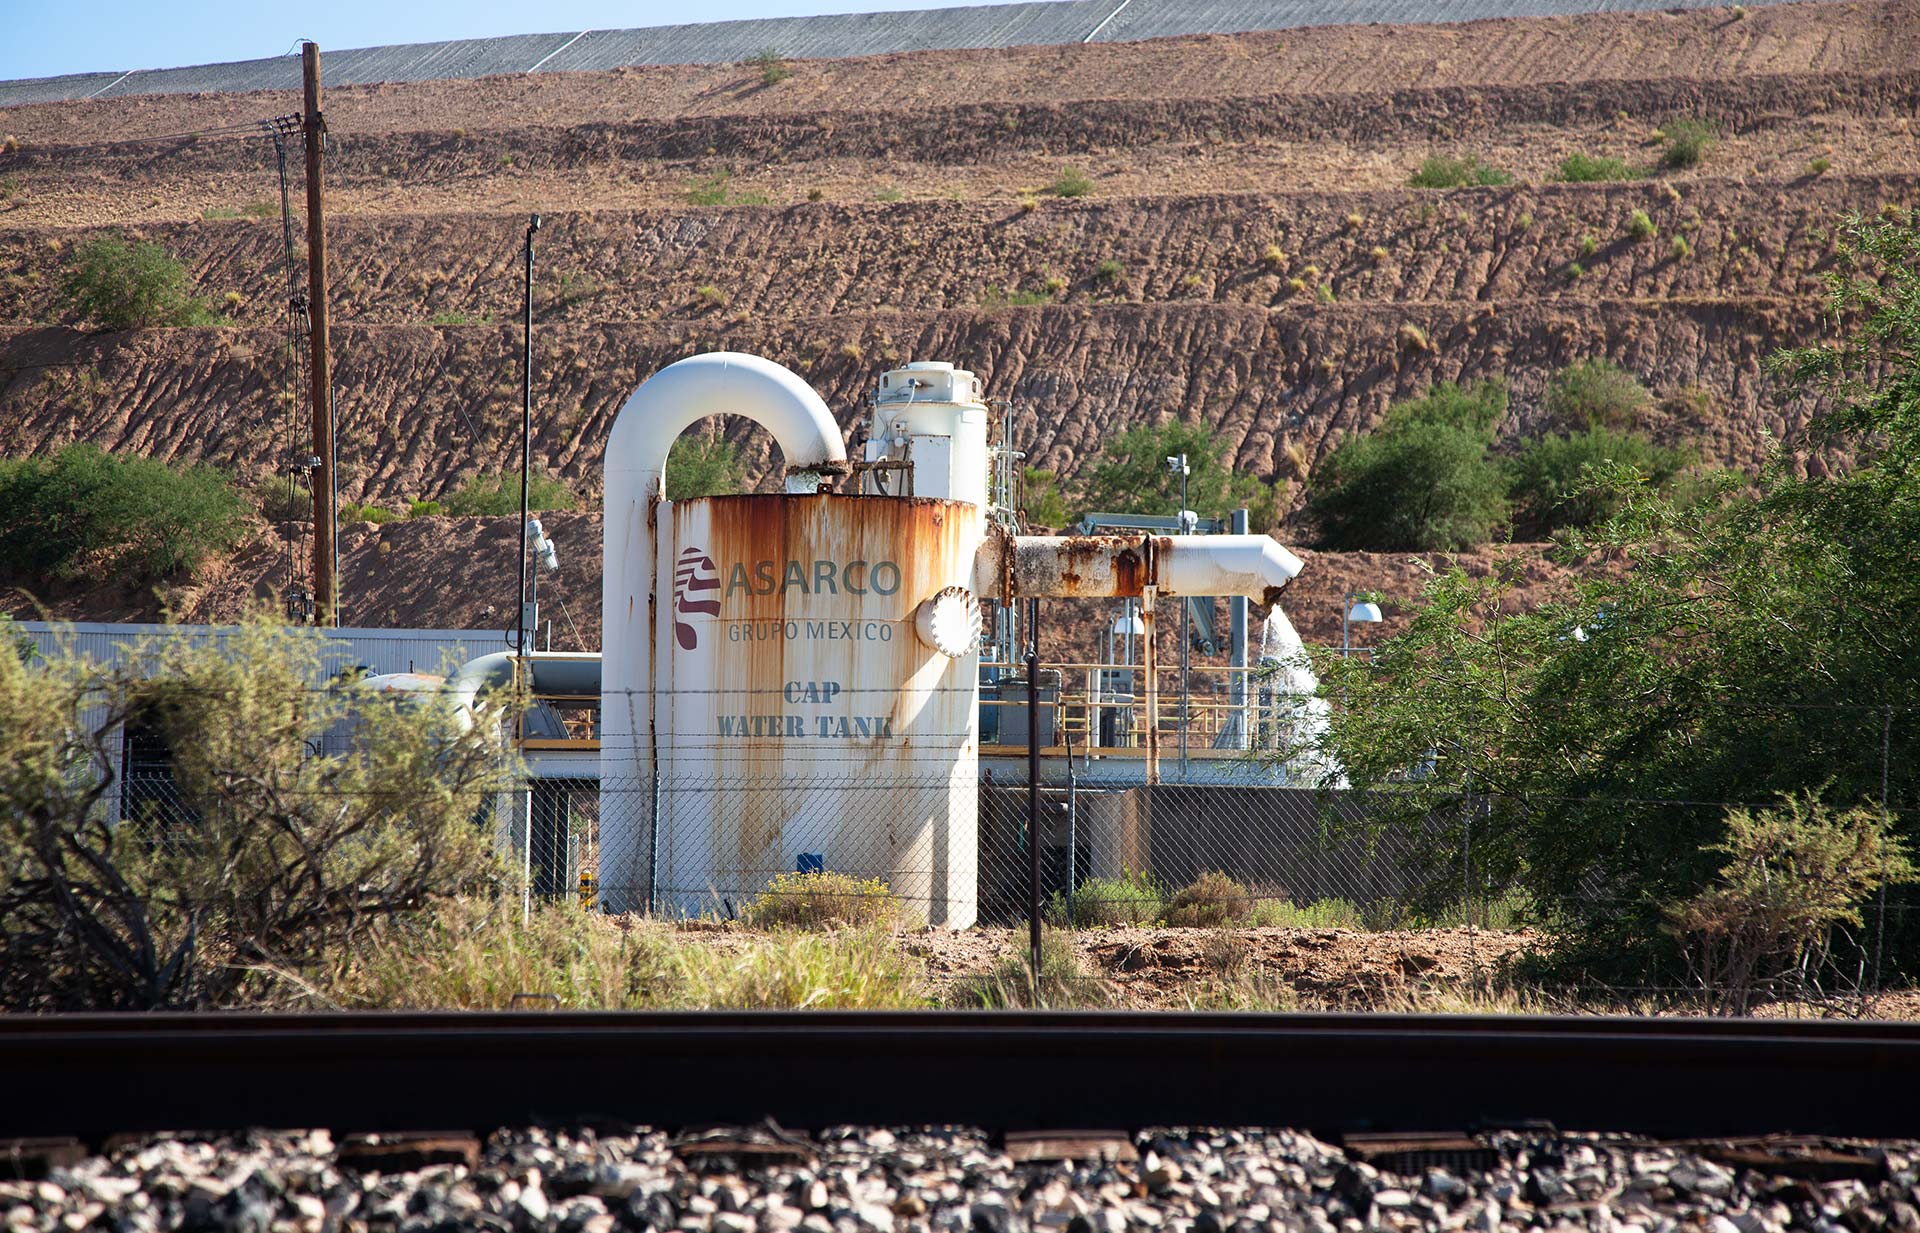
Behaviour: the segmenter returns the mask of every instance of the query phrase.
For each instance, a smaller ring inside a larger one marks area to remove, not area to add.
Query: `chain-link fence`
[[[1513,872],[1510,830],[1543,824],[1561,802],[1533,801],[1530,815],[1501,814],[1490,797],[1438,795],[1417,815],[1389,795],[1258,783],[1271,758],[1243,757],[1241,773],[1224,782],[1143,783],[1137,762],[1049,754],[1042,787],[1031,793],[1008,759],[926,757],[939,773],[880,773],[816,765],[795,771],[770,756],[764,769],[668,771],[658,776],[598,779],[599,750],[590,727],[554,740],[565,747],[528,757],[532,778],[488,800],[477,812],[537,900],[574,899],[593,910],[676,919],[756,920],[781,898],[887,897],[909,921],[957,928],[1024,929],[1036,904],[1047,928],[1083,933],[1120,926],[1377,931],[1435,928],[1510,935],[1545,918]],[[149,749],[133,734],[107,808],[148,843],[170,843],[192,832],[198,815],[171,775],[164,748]],[[1906,951],[1913,905],[1881,893],[1843,935],[1826,980],[1858,991],[1900,985],[1906,976],[1883,957]],[[1596,861],[1554,893],[1594,918],[1649,909],[1643,892]],[[1650,831],[1698,832],[1702,810],[1716,818],[1740,802],[1625,799],[1601,804],[1636,815]],[[1673,986],[1610,990],[1622,995],[1679,993]],[[555,754],[571,760],[569,775],[555,775]],[[807,882],[808,874],[838,874],[838,882]],[[1884,721],[1875,717],[1877,743],[1885,748]]]

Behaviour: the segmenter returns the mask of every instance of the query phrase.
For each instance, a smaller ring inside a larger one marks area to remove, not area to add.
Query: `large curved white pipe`
[[[847,470],[844,439],[828,407],[801,377],[771,360],[739,353],[713,352],[679,360],[645,381],[622,406],[608,438],[604,468],[602,744],[601,769],[603,789],[602,850],[617,859],[637,859],[645,850],[651,783],[656,766],[659,713],[655,692],[672,684],[655,680],[656,643],[661,634],[658,585],[671,578],[671,562],[661,568],[659,523],[664,505],[664,472],[669,449],[683,430],[715,414],[743,416],[771,431],[785,459],[789,491],[814,491],[818,473]],[[606,869],[601,876],[611,908],[628,909],[619,884],[640,871]]]

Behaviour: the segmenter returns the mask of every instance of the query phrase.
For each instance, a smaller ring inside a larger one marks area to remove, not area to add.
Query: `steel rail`
[[[239,1014],[0,1017],[0,1137],[325,1126],[338,1130],[484,1130],[503,1125],[614,1122],[672,1127],[775,1119],[785,1125],[966,1123],[998,1129],[1168,1125],[1289,1125],[1322,1132],[1457,1130],[1536,1124],[1670,1136],[1795,1133],[1876,1136],[1920,1136],[1920,1025],[1908,1023],[1575,1017],[927,1011],[892,1013],[827,1012]]]

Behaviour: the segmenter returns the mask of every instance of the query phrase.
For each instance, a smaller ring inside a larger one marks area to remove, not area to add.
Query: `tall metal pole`
[[[1028,896],[1030,957],[1035,1001],[1039,1000],[1042,963],[1041,917],[1041,871],[1040,714],[1037,642],[1039,627],[1039,601],[1036,597],[1029,602],[1029,647],[1025,660],[1027,680],[1028,726],[1028,798],[1027,818],[1029,870],[1029,892]]]
[[[1181,698],[1180,739],[1180,760],[1182,783],[1187,782],[1189,769],[1189,736],[1192,717],[1190,695],[1190,642],[1189,627],[1191,598],[1181,595],[1179,628],[1180,648],[1179,658]],[[1182,537],[1191,532],[1187,507],[1189,464],[1185,453],[1178,456],[1181,486],[1181,495],[1179,521]]]
[[[520,541],[517,576],[518,600],[515,650],[524,656],[527,651],[533,617],[529,612],[529,589],[528,585],[532,408],[532,349],[534,236],[541,226],[541,215],[533,214],[526,232],[524,252],[524,306],[523,417],[520,501]]]
[[[331,394],[326,285],[326,254],[323,206],[323,158],[326,129],[322,111],[319,49],[316,43],[306,41],[302,47],[304,96],[303,123],[308,223],[309,311],[311,366],[310,407],[313,453],[320,463],[313,484],[315,625],[337,626],[339,622],[337,577],[337,481],[335,472],[334,409]]]

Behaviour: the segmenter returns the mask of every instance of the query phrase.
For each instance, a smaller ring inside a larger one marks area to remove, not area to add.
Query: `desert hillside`
[[[536,292],[537,460],[591,500],[610,419],[641,378],[684,354],[721,347],[761,352],[806,374],[852,432],[878,372],[905,359],[949,359],[981,373],[991,395],[1011,400],[1009,436],[1036,464],[1079,476],[1117,430],[1174,417],[1215,427],[1240,470],[1286,482],[1295,509],[1330,449],[1433,381],[1500,375],[1513,389],[1506,439],[1537,429],[1546,379],[1571,361],[1602,356],[1633,372],[1659,398],[1647,430],[1722,464],[1749,469],[1817,408],[1778,389],[1763,367],[1769,350],[1831,330],[1818,309],[1835,220],[1920,201],[1920,0],[1877,0],[1402,27],[1347,27],[1097,45],[793,62],[779,82],[747,63],[344,88],[330,93],[329,229],[344,497],[399,509],[515,459],[518,443],[520,244],[528,212],[543,213]],[[40,454],[72,441],[227,467],[249,484],[269,475],[301,433],[284,343],[285,277],[274,147],[247,124],[298,110],[293,95],[125,97],[0,111],[0,455]],[[487,569],[511,580],[503,529],[426,519],[344,534],[348,618],[359,624],[489,625]],[[58,290],[75,249],[114,229],[157,241],[183,262],[221,326],[89,334]],[[269,532],[169,600],[183,615],[217,619],[280,584],[285,548]],[[1410,188],[1409,177],[1430,154],[1472,156],[1513,176],[1510,184],[1445,189]],[[151,616],[160,601],[93,585],[49,597],[63,616]],[[1663,124],[1705,119],[1719,136],[1696,167],[1660,167]],[[1325,576],[1411,591],[1418,570],[1322,555]],[[1571,155],[1622,160],[1642,174],[1609,184],[1560,182]],[[770,442],[730,425],[758,471],[771,465]],[[574,582],[573,615],[597,623],[595,592]],[[569,529],[580,562],[598,525],[586,515]],[[1329,636],[1322,616],[1300,614],[1309,639]]]

